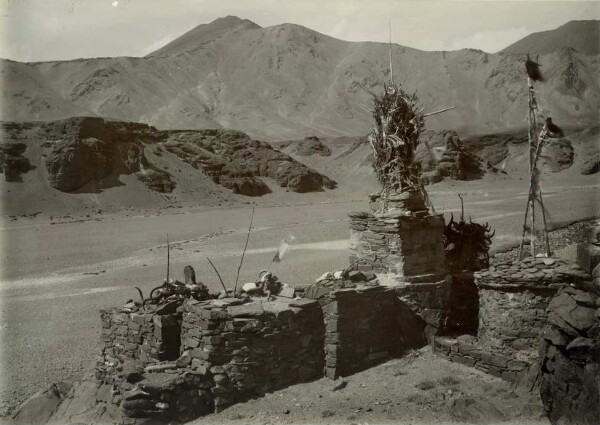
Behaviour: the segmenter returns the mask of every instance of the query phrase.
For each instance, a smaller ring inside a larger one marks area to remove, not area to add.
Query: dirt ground
[[[117,213],[62,217],[49,217],[43,214],[11,220],[4,218],[0,232],[1,249],[0,304],[0,413],[6,414],[42,387],[65,378],[77,378],[90,368],[98,351],[100,327],[98,309],[121,305],[126,301],[137,296],[134,286],[139,286],[147,294],[164,279],[166,268],[166,232],[172,241],[171,268],[173,277],[183,280],[183,267],[189,263],[196,268],[198,278],[216,290],[218,281],[207,261],[207,256],[216,264],[226,282],[234,282],[252,210],[248,204],[218,208],[190,207],[153,211],[125,211]],[[292,249],[283,262],[275,265],[272,270],[282,280],[294,286],[306,286],[324,272],[344,268],[348,262],[348,212],[368,209],[365,192],[357,192],[351,197],[345,195],[328,199],[321,194],[270,204],[266,200],[257,205],[251,238],[239,282],[252,281],[269,263],[282,239],[291,234],[296,238]],[[438,213],[458,215],[461,211],[457,193],[463,193],[466,212],[473,220],[488,221],[496,229],[493,250],[504,250],[518,244],[526,193],[522,183],[487,178],[481,181],[465,182],[444,182],[428,189]],[[545,185],[545,200],[553,226],[563,226],[573,221],[597,217],[600,194],[592,179],[569,185],[567,181],[556,180]]]
[[[193,422],[192,425],[211,424],[381,424],[444,424],[460,422],[479,423],[548,424],[539,397],[535,394],[519,394],[506,382],[471,368],[444,360],[432,353],[429,346],[408,353],[404,356],[351,376],[334,381],[327,378],[308,383],[296,385],[251,401],[235,405],[219,413],[209,415]]]

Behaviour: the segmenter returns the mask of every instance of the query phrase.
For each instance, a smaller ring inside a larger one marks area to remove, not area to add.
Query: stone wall
[[[452,361],[461,363],[513,382],[520,381],[526,382],[529,374],[538,361],[538,348],[543,329],[548,320],[547,308],[552,298],[560,288],[578,284],[589,276],[574,265],[569,265],[559,260],[550,258],[526,259],[522,261],[511,261],[498,264],[483,271],[474,273],[475,280],[479,293],[479,325],[476,337],[469,335],[463,335],[456,337],[435,337],[435,351]],[[456,314],[450,311],[450,315]]]
[[[436,335],[443,334],[446,330],[449,308],[450,280],[448,276],[445,280],[431,283],[405,283],[395,284],[391,286],[397,298],[397,309],[399,317],[400,332],[406,345],[410,347],[420,347],[431,342],[432,338]]]
[[[133,311],[126,307],[101,310],[102,332],[103,347],[96,366],[96,376],[100,381],[109,383],[120,382],[126,379],[126,375],[134,369],[143,368],[149,364],[167,360],[175,360],[179,356],[180,342],[181,312],[177,310],[182,302],[178,301],[158,307],[151,305],[147,306],[145,310],[137,309],[131,304]]]
[[[220,410],[234,403],[294,384],[322,376],[324,364],[323,344],[324,336],[324,325],[322,313],[317,301],[304,299],[300,300],[279,298],[275,301],[256,299],[244,305],[239,299],[231,299],[200,301],[187,300],[183,307],[182,336],[182,354],[191,369],[210,376],[214,383],[210,390],[215,410]]]
[[[434,282],[444,279],[446,275],[445,256],[443,242],[443,233],[444,221],[442,216],[431,215],[425,211],[410,213],[400,209],[396,209],[383,213],[376,213],[358,212],[350,214],[351,241],[350,252],[350,263],[356,263],[356,269],[363,271],[373,271],[377,273],[394,273],[399,281],[414,282]]]
[[[598,423],[600,417],[600,285],[585,285],[563,288],[551,302],[548,308],[548,323],[544,330],[540,348],[540,393],[546,413],[552,424],[564,424],[568,423],[587,424]]]
[[[549,258],[527,259],[520,261],[505,262],[491,267],[485,271],[475,273],[476,283],[479,289],[480,308],[478,338],[484,348],[503,350],[508,353],[516,351],[531,351],[532,357],[536,358],[541,331],[546,321],[546,309],[551,299],[560,287],[574,282],[577,278],[578,271],[558,260]]]
[[[464,335],[457,338],[447,337],[436,337],[434,348],[435,352],[447,358],[448,360],[469,366],[503,379],[510,382],[514,380],[520,373],[532,364],[528,361],[520,360],[516,358],[508,357],[500,351],[485,349],[478,343],[477,338],[471,335]]]
[[[334,291],[320,300],[323,309],[326,334],[325,333],[326,376],[332,379],[349,375],[368,368],[387,360],[392,356],[399,353],[403,348],[402,337],[398,324],[399,319],[395,292],[389,288],[381,286],[357,286],[359,287]]]

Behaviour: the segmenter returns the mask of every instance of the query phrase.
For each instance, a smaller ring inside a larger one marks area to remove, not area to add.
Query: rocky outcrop
[[[25,151],[26,151],[27,147],[24,143],[14,142],[0,144],[0,173],[4,173],[5,180],[10,182],[15,181],[21,181],[21,174],[27,173],[32,167],[28,158],[22,156]]]
[[[144,154],[143,137],[151,137],[154,129],[143,124],[112,122],[107,122],[100,118],[83,117],[51,123],[45,126],[46,134],[53,138],[47,142],[51,149],[45,160],[49,184],[58,190],[69,192],[79,189],[88,184],[92,184],[91,191],[110,185],[109,177],[124,174],[135,174],[153,190],[161,192],[171,192],[175,186],[168,174],[149,163]],[[62,135],[60,139],[52,139],[58,134]]]
[[[540,393],[546,412],[552,424],[588,424],[597,423],[600,412],[600,286],[564,287],[548,306],[548,322],[542,335],[540,350],[540,368],[541,382]]]
[[[542,165],[552,172],[559,172],[572,166],[574,157],[574,150],[571,142],[565,138],[548,138],[546,141],[542,149],[540,157]]]
[[[245,134],[237,131],[219,130],[200,130],[198,131],[179,131],[167,132],[167,140],[164,145],[167,151],[176,155],[185,162],[202,171],[216,183],[224,186],[237,193],[249,196],[260,196],[271,191],[259,177],[273,178],[280,186],[295,192],[303,193],[335,188],[337,183],[296,161],[289,156],[272,148],[269,144],[254,140]]]
[[[315,136],[311,136],[305,138],[301,141],[296,144],[295,150],[298,155],[305,156],[314,155],[327,156],[331,156],[331,149],[327,145],[323,144],[319,138]]]
[[[123,184],[119,177],[123,175],[134,175],[150,189],[157,192],[171,193],[176,185],[176,176],[201,181],[192,169],[183,170],[184,162],[210,178],[213,182],[238,194],[249,196],[260,196],[272,191],[262,177],[273,179],[277,184],[291,191],[302,193],[336,188],[336,182],[304,165],[287,155],[272,148],[269,144],[254,140],[240,131],[216,130],[179,131],[160,131],[148,125],[137,123],[109,121],[96,117],[75,117],[69,119],[44,123],[4,123],[2,129],[7,141],[0,146],[0,170],[8,181],[20,181],[20,175],[32,169],[28,158],[21,156],[30,146],[35,148],[30,155],[42,155],[46,171],[44,175],[50,186],[64,192],[96,192]]]
[[[423,172],[423,179],[425,184],[432,184],[446,179],[463,180],[481,174],[480,163],[480,159],[465,150],[457,133],[453,131],[426,131],[421,137],[421,142],[416,153],[416,158],[421,164]]]

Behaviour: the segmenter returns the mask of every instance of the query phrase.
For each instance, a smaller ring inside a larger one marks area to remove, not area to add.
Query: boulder
[[[33,425],[42,424],[46,424],[52,416],[58,409],[61,403],[72,389],[72,385],[67,383],[62,382],[58,384],[52,384],[45,389],[40,391],[32,396],[21,405],[13,415],[12,418],[14,424]]]
[[[295,152],[299,155],[304,156],[316,155],[325,156],[331,156],[331,149],[327,145],[323,144],[319,138],[315,136],[311,136],[305,138],[301,141],[296,144]]]

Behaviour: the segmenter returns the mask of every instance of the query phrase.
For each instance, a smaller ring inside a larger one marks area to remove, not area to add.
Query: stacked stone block
[[[396,297],[394,292],[388,288],[381,286],[368,286],[360,285],[352,289],[343,289],[331,292],[328,296],[319,300],[322,306],[325,325],[325,360],[326,364],[325,373],[327,377],[334,379],[361,371],[387,360],[392,356],[400,352],[403,347],[400,330],[398,324],[398,312],[396,308]]]
[[[540,393],[546,413],[552,424],[586,424],[599,423],[600,414],[600,285],[590,283],[582,286],[562,288],[548,307],[548,322],[544,330],[540,347]]]
[[[455,339],[450,337],[436,337],[434,349],[437,354],[444,356],[449,360],[469,366],[511,382],[524,370],[530,366],[530,362],[507,356],[500,352],[485,349],[480,345],[475,337],[470,335],[464,335]]]
[[[210,375],[215,384],[210,389],[217,412],[230,405],[274,390],[322,376],[324,363],[323,347],[324,327],[322,312],[316,300],[293,300],[280,298],[276,301],[256,300],[243,305],[236,299],[201,301],[187,300],[184,305],[182,329],[182,351],[189,359],[191,369]]]
[[[421,213],[412,213],[399,209],[395,209],[382,214],[376,213],[358,212],[350,214],[351,241],[350,252],[350,263],[356,263],[357,270],[394,274],[398,281],[411,282],[434,282],[444,279],[447,273],[445,262],[445,255],[443,243],[443,233],[444,221],[442,216],[430,215],[425,211]]]
[[[179,357],[181,314],[177,309],[181,303],[176,301],[165,305],[160,308],[153,306],[148,306],[146,310],[129,311],[125,309],[114,309],[101,310],[103,348],[96,367],[96,376],[103,382],[109,383],[122,381],[134,361],[137,367],[142,368],[149,364],[167,360],[173,360]]]
[[[399,322],[400,332],[403,337],[405,345],[412,347],[420,347],[430,342],[433,337],[446,331],[449,308],[450,287],[449,276],[446,280],[430,283],[409,284],[405,283],[395,284],[391,286],[397,298],[397,313],[401,319]]]
[[[579,284],[589,276],[575,265],[569,265],[560,260],[551,258],[527,258],[521,261],[517,260],[497,264],[484,271],[474,273],[475,281],[479,291],[479,326],[476,338],[466,335],[457,338],[439,337],[435,339],[436,353],[446,356],[450,360],[471,366],[509,381],[514,381],[523,373],[536,365],[539,357],[538,348],[543,329],[548,320],[547,308],[551,300],[560,288]]]
[[[537,357],[537,350],[541,331],[547,319],[546,309],[551,299],[560,287],[573,283],[579,278],[585,277],[585,273],[559,260],[548,258],[527,258],[522,261],[513,261],[497,264],[484,271],[475,273],[476,283],[479,289],[480,308],[478,337],[482,346],[488,349],[497,349],[510,353],[518,351],[531,351],[533,358]]]

